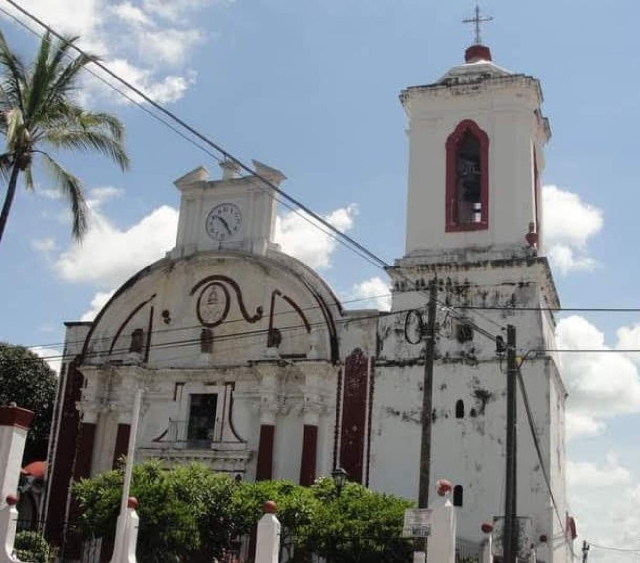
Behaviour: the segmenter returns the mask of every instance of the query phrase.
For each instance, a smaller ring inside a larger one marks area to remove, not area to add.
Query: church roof
[[[434,85],[449,85],[471,83],[491,78],[500,78],[514,75],[514,73],[495,64],[492,60],[490,49],[483,45],[473,45],[466,50],[465,57],[465,63],[451,68],[446,74],[436,81]]]

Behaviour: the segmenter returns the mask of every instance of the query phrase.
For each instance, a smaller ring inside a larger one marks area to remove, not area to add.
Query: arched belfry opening
[[[455,408],[455,417],[458,419],[463,419],[465,414],[464,406],[464,402],[462,400],[458,400],[456,403]]]
[[[489,179],[488,163],[489,139],[487,135],[474,121],[466,120],[461,122],[447,140],[446,147],[447,159],[446,182],[446,232],[457,231],[480,230],[488,228],[488,213]]]

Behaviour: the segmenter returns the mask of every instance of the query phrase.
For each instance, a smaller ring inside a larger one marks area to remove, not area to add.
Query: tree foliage
[[[225,475],[213,473],[202,465],[193,464],[168,470],[158,461],[148,461],[134,467],[131,492],[139,501],[140,528],[137,553],[140,563],[158,563],[184,561],[210,561],[214,558],[221,559],[238,538],[252,533],[263,512],[264,501],[273,500],[278,506],[278,517],[282,525],[283,550],[287,550],[287,560],[306,561],[314,554],[338,563],[398,562],[407,560],[412,546],[400,537],[404,512],[413,503],[393,496],[380,494],[353,483],[347,484],[338,496],[332,478],[323,478],[311,487],[303,487],[286,481],[238,482]],[[123,479],[122,471],[118,470],[80,481],[74,487],[74,494],[80,505],[81,531],[85,537],[113,538]]]
[[[72,232],[77,239],[81,238],[87,228],[87,208],[80,180],[62,166],[56,158],[58,151],[97,152],[111,159],[124,170],[128,167],[129,161],[123,145],[124,127],[118,119],[107,113],[88,111],[78,104],[76,93],[81,70],[95,60],[95,56],[84,54],[76,55],[74,47],[78,37],[53,38],[47,32],[42,39],[37,55],[31,64],[26,64],[13,52],[0,31],[0,131],[6,138],[5,151],[0,154],[0,172],[7,180],[7,189],[0,216],[0,241],[13,203],[19,176],[23,176],[27,189],[34,189],[34,165],[35,157],[68,202],[72,212]]]
[[[13,402],[18,406],[34,412],[34,418],[26,442],[24,458],[25,463],[35,460],[42,460],[46,459],[53,406],[55,399],[57,380],[55,372],[47,365],[45,361],[27,348],[4,343],[0,343],[0,405],[7,405]]]

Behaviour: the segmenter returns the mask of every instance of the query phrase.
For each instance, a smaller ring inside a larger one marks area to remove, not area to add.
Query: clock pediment
[[[274,191],[264,179],[277,187],[286,177],[281,171],[254,160],[256,174],[241,176],[240,169],[231,162],[225,160],[221,164],[222,178],[210,181],[208,171],[201,166],[186,174],[174,182],[181,194],[180,211],[176,247],[168,254],[173,258],[201,252],[220,250],[237,250],[264,256],[269,248],[277,248],[273,242],[277,209]]]

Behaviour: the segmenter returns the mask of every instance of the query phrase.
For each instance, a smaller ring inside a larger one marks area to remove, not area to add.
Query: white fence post
[[[456,533],[456,519],[455,510],[448,497],[452,487],[450,482],[443,479],[437,482],[437,488],[438,498],[432,503],[431,526],[431,533],[428,540],[427,557],[426,559],[427,563],[455,563]]]
[[[118,521],[117,525],[121,530],[121,534],[115,538],[119,543],[114,545],[113,554],[110,563],[136,563],[136,556],[137,540],[139,525],[139,517],[136,511],[138,504],[136,497],[128,497],[126,511],[118,516]]]
[[[17,494],[21,465],[27,435],[34,413],[25,409],[20,408],[13,404],[7,407],[0,407],[0,499],[7,502],[0,510],[0,563],[15,563],[19,560],[13,556],[14,545],[18,513],[15,507],[18,501]]]
[[[264,509],[265,513],[258,523],[257,530],[256,550],[255,563],[278,563],[279,559],[281,525],[276,516],[277,508],[275,503],[271,501],[267,501],[264,505]]]
[[[482,532],[487,536],[483,544],[482,549],[481,563],[493,563],[492,540],[493,524],[489,522],[484,522],[481,527]]]

